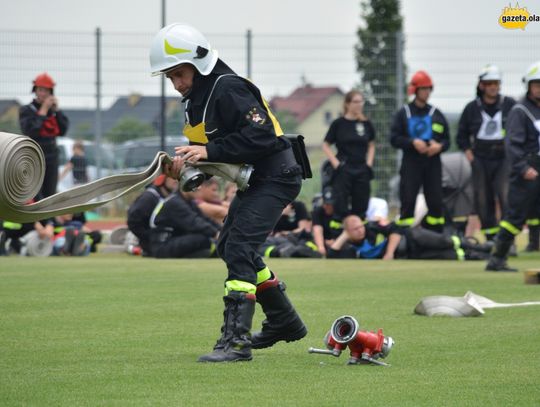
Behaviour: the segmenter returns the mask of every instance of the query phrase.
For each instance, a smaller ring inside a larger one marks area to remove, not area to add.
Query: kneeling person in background
[[[194,200],[194,193],[175,191],[164,199],[161,199],[155,208],[150,218],[150,250],[152,257],[161,258],[191,258],[210,257],[215,249],[214,242],[220,230],[220,226],[202,213]]]

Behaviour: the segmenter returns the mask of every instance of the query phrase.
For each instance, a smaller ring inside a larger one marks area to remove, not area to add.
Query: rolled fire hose
[[[84,212],[106,204],[130,192],[150,184],[155,178],[161,174],[163,165],[172,162],[171,158],[164,152],[158,152],[153,161],[147,169],[139,173],[114,175],[110,176],[58,193],[32,204],[25,204],[37,196],[43,182],[45,171],[45,161],[43,153],[37,142],[26,136],[0,132],[0,219],[20,223],[26,223],[48,218],[58,215],[69,213]],[[246,190],[253,166],[245,164],[232,164],[205,162],[197,162],[183,168],[194,167],[207,174],[218,176],[238,184],[240,190]],[[181,170],[179,177],[183,174]]]
[[[132,174],[124,174],[109,176],[68,190],[51,196],[32,204],[26,204],[38,194],[44,178],[45,168],[45,161],[43,153],[37,142],[26,136],[0,132],[0,219],[15,222],[26,223],[48,218],[61,214],[87,211],[103,205],[126,194],[131,191],[141,188],[150,183],[162,172],[162,164],[170,162],[170,158],[165,152],[159,152],[149,167],[144,171]],[[112,197],[104,195],[115,193]]]

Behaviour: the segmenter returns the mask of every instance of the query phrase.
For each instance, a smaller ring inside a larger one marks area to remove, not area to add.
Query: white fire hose
[[[0,219],[20,223],[28,223],[67,213],[84,212],[106,204],[130,192],[141,188],[149,184],[162,173],[163,164],[173,162],[166,152],[158,152],[149,167],[140,173],[113,175],[53,195],[35,203],[26,204],[37,196],[43,182],[45,171],[45,161],[43,153],[37,142],[26,136],[0,132]],[[247,164],[234,164],[203,162],[186,164],[178,176],[185,190],[196,188],[204,179],[204,174],[215,175],[236,183],[240,190],[246,190],[253,167]]]
[[[151,183],[162,172],[162,164],[167,160],[171,160],[165,152],[159,152],[150,166],[144,171],[139,173],[115,175],[103,178],[54,195],[32,204],[26,204],[38,194],[44,178],[45,168],[45,162],[43,153],[37,142],[26,136],[0,132],[0,219],[14,222],[25,223],[32,222],[62,214],[87,211],[103,205],[128,193]],[[114,193],[113,197],[103,195]]]

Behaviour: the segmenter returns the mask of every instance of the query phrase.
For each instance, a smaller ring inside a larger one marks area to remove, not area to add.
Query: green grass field
[[[196,363],[197,356],[210,350],[218,336],[222,312],[222,283],[226,271],[220,260],[156,260],[118,255],[101,254],[85,258],[0,258],[0,406],[396,406],[540,406],[540,306],[488,309],[484,316],[475,318],[425,317],[414,315],[413,308],[423,296],[438,295],[462,296],[468,289],[501,303],[540,300],[540,285],[524,285],[522,273],[486,273],[481,262],[273,260],[268,264],[287,283],[289,295],[308,326],[310,334],[301,341],[254,352],[252,362],[214,365]],[[322,339],[336,317],[346,314],[355,316],[364,330],[381,328],[397,342],[387,360],[392,367],[347,366],[348,351],[339,358],[306,353],[309,346],[323,347]],[[540,266],[540,255],[521,254],[510,262],[522,270]],[[258,328],[263,315],[258,307],[253,327]]]

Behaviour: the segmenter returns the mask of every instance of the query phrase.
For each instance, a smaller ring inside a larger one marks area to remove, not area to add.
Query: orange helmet
[[[33,84],[32,92],[35,92],[36,87],[42,87],[50,89],[52,94],[53,89],[54,89],[55,84],[56,85],[53,79],[50,75],[45,72],[40,74],[34,79]]]
[[[421,87],[429,87],[433,88],[433,83],[431,77],[424,71],[420,70],[415,73],[412,77],[408,87],[408,94],[411,95],[415,94],[417,89]]]

